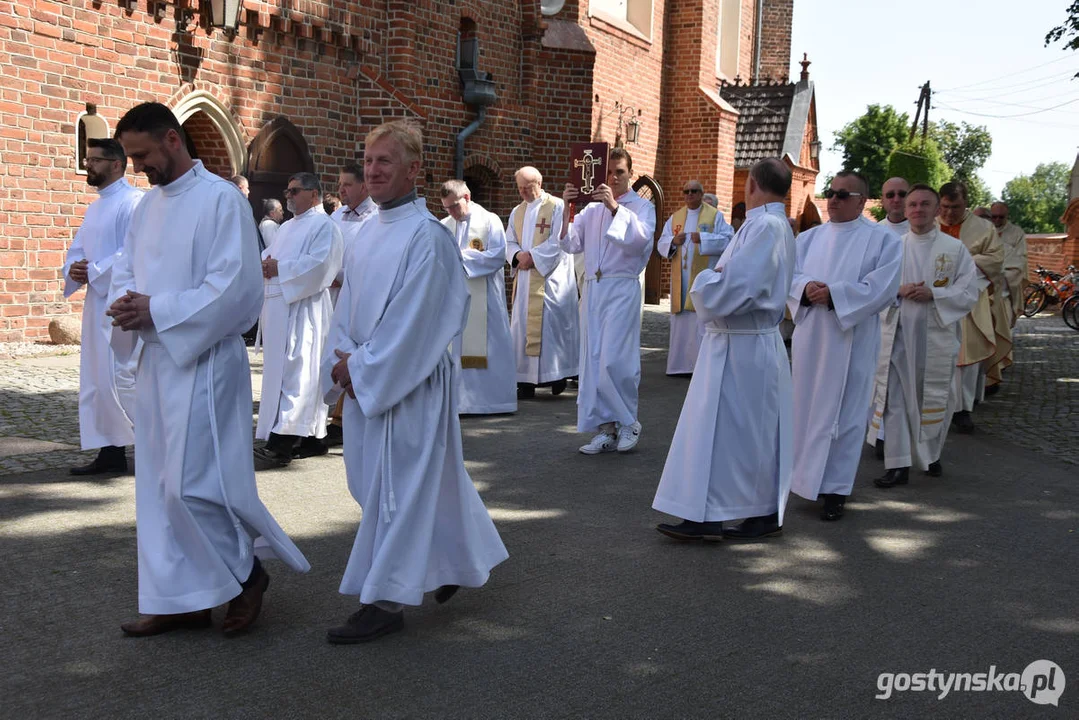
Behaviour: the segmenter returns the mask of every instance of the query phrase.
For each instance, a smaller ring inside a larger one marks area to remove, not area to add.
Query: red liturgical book
[[[579,192],[578,197],[572,202],[576,205],[583,205],[595,201],[596,188],[606,182],[609,159],[609,145],[605,143],[577,143],[572,146],[570,165],[570,182]]]

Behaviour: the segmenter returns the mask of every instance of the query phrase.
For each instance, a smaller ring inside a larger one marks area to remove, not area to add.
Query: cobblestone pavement
[[[1003,391],[976,409],[975,420],[981,432],[1046,453],[1073,464],[1079,464],[1079,442],[1076,437],[1076,424],[1079,419],[1079,334],[1070,329],[1055,315],[1045,314],[1032,319],[1021,319],[1016,329],[1015,350],[1016,364],[1006,372]],[[93,457],[93,453],[79,451],[77,400],[78,388],[78,354],[44,357],[0,358],[0,476],[82,464]],[[667,302],[659,306],[646,306],[641,335],[642,353],[646,357],[666,352],[668,337]],[[261,356],[251,354],[255,402],[260,396]]]
[[[1079,333],[1066,326],[1058,314],[1043,314],[1030,319],[1021,318],[1015,329],[1014,346],[1015,364],[1004,373],[1004,383],[1000,392],[977,407],[973,415],[979,431],[1009,442],[1020,444],[1029,449],[1054,456],[1061,461],[1079,465]]]

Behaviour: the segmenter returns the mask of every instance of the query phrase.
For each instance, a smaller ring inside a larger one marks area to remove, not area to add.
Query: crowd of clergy
[[[329,643],[362,643],[402,629],[405,606],[418,606],[427,592],[444,604],[462,587],[479,588],[508,554],[464,466],[459,414],[511,413],[541,387],[556,395],[577,384],[577,430],[593,437],[578,450],[585,455],[633,451],[641,438],[638,404],[643,273],[653,251],[672,262],[668,375],[692,376],[652,507],[681,521],[659,524],[658,531],[679,541],[759,540],[781,534],[788,494],[821,501],[821,520],[842,518],[866,440],[885,463],[880,488],[906,485],[913,469],[937,477],[948,426],[971,432],[973,406],[1000,387],[1027,274],[1024,237],[998,202],[985,220],[969,210],[962,183],[933,188],[892,177],[881,189],[886,217],[877,224],[863,214],[870,189],[860,174],[841,171],[826,190],[829,221],[798,234],[784,212],[792,174],[778,158],[754,164],[729,224],[696,179],[683,184],[684,205],[666,219],[656,243],[655,207],[631,189],[632,158],[623,148],[612,149],[606,181],[587,205],[567,183],[560,198],[545,192],[539,170],[522,166],[514,177],[521,200],[505,222],[473,201],[464,181],[448,180],[438,190],[447,217],[437,221],[414,188],[422,163],[422,138],[417,127],[401,120],[378,126],[366,138],[362,164],[345,165],[338,176],[339,205],[327,204],[318,176],[300,172],[289,179],[285,201],[265,200],[258,223],[250,211],[245,179],[222,180],[189,155],[180,124],[167,106],[144,102],[123,116],[112,139],[89,140],[86,181],[99,191],[73,241],[63,270],[66,296],[85,286],[79,407],[82,446],[100,453],[74,475],[127,471],[126,446],[134,444],[140,617],[121,626],[132,637],[212,625],[211,608],[227,603],[222,632],[241,634],[257,619],[270,578],[260,559],[276,558],[301,573],[310,565],[258,498],[255,465],[283,466],[342,444],[349,492],[364,511],[339,590],[359,598],[360,609],[326,633]],[[252,434],[252,387],[245,336],[255,325],[264,368],[257,423]],[[128,157],[153,187],[143,194],[125,180]],[[509,263],[513,300],[507,312],[504,266]]]

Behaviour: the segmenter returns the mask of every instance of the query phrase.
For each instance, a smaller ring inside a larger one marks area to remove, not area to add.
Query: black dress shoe
[[[323,441],[327,447],[338,447],[343,445],[343,431],[342,426],[334,424],[327,424],[327,434]]]
[[[253,449],[253,453],[256,460],[268,465],[276,467],[284,467],[290,464],[292,458],[291,453],[287,454],[274,449],[268,446],[263,447],[257,447]]]
[[[927,475],[931,477],[941,477],[943,473],[941,462],[939,460],[928,465]]]
[[[101,447],[95,459],[86,465],[70,468],[70,474],[76,476],[85,476],[109,473],[127,473],[128,465],[123,447],[113,446]]]
[[[522,383],[517,384],[517,396],[518,400],[523,400],[532,399],[535,397],[536,387],[534,384]]]
[[[722,534],[724,539],[733,540],[755,540],[782,535],[782,527],[778,521],[778,512],[770,515],[747,518],[737,526],[723,530]]]
[[[389,612],[372,605],[365,605],[358,611],[350,616],[344,625],[332,628],[327,631],[327,641],[332,644],[354,644],[372,641],[383,636],[403,629],[403,611],[395,612]]]
[[[876,460],[883,461],[885,457],[884,448],[884,441],[878,438],[875,443],[875,451],[874,449]]]
[[[326,443],[319,439],[314,437],[304,437],[291,453],[292,459],[300,459],[320,456],[328,454],[330,448]]]
[[[558,396],[566,390],[567,386],[567,379],[561,379],[551,384],[551,390],[552,396]]]
[[[847,496],[833,493],[820,495],[824,500],[824,504],[820,515],[821,521],[837,521],[844,515],[845,503]]]
[[[721,522],[697,522],[686,520],[677,525],[662,523],[657,525],[656,529],[661,533],[676,540],[683,542],[693,542],[697,541],[718,542],[723,539],[723,530]]]
[[[993,385],[987,386],[984,391],[985,397],[990,397],[998,393],[1002,386],[998,383]]]
[[[891,488],[900,485],[906,485],[909,481],[909,467],[896,468],[889,469],[884,476],[874,479],[874,483],[877,487],[884,488]]]
[[[966,434],[970,434],[975,430],[975,426],[973,422],[969,411],[960,411],[953,414],[953,418],[952,420],[958,432]]]
[[[434,593],[434,598],[438,604],[443,604],[449,601],[457,592],[461,587],[458,585],[445,585],[438,588]]]

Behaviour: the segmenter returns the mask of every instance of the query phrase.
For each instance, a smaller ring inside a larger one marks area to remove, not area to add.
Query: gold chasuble
[[[468,319],[462,336],[461,367],[465,369],[486,369],[488,365],[487,360],[487,277],[468,278],[467,284],[471,300]],[[486,250],[490,225],[487,217],[474,212],[468,221],[468,241],[465,247],[482,252]],[[441,221],[457,238],[458,222],[449,216]]]
[[[528,271],[529,283],[529,294],[527,304],[525,356],[539,357],[541,349],[543,315],[545,299],[545,277],[534,267]],[[546,193],[537,213],[537,218],[529,250],[534,249],[548,240],[552,231],[552,219],[557,206],[554,199]],[[513,210],[512,222],[518,242],[523,242],[523,226],[528,203],[523,202]],[[514,279],[511,303],[515,301],[521,272],[519,269]]]
[[[699,247],[693,256],[684,307],[682,303],[682,270],[684,266],[686,242],[679,246],[673,258],[674,262],[671,274],[671,313],[676,314],[686,311],[695,311],[688,292],[699,273],[708,268],[715,259],[701,254]],[[714,231],[717,209],[706,203],[701,203],[696,232],[710,233]],[[688,212],[687,207],[683,206],[673,214],[671,221],[673,235],[683,232],[686,223]]]

